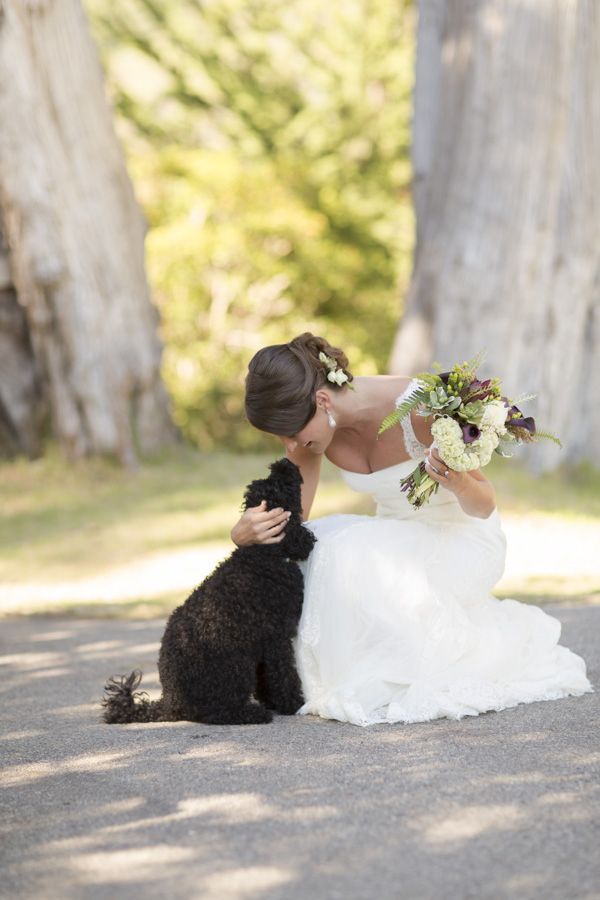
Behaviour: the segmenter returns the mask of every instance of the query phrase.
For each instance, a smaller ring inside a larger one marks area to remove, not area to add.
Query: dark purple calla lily
[[[477,426],[473,424],[469,423],[463,426],[462,425],[463,440],[465,444],[469,444],[479,438],[481,432]]]
[[[523,417],[521,410],[517,406],[512,405],[509,410],[506,423],[506,426],[516,426],[524,428],[530,432],[530,434],[535,434],[535,422],[533,417]],[[516,418],[511,418],[515,413],[519,414]]]
[[[535,422],[533,417],[528,417],[524,418],[522,417],[520,418],[512,419],[505,424],[508,426],[516,426],[524,428],[530,432],[530,434],[535,434]]]

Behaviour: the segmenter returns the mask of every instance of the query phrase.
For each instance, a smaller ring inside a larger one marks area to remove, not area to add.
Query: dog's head
[[[270,475],[264,479],[258,479],[250,483],[244,495],[243,509],[258,506],[264,498],[267,510],[279,507],[291,511],[291,516],[285,527],[285,538],[278,544],[269,545],[281,549],[282,555],[294,560],[305,560],[309,555],[316,541],[314,534],[302,524],[301,487],[303,480],[298,466],[284,456],[270,464]]]

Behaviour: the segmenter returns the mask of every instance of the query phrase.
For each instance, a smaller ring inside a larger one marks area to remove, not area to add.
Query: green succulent
[[[439,386],[434,390],[430,390],[427,405],[431,412],[448,411],[453,411],[459,407],[461,402],[460,398],[449,394],[443,386]]]
[[[447,405],[446,409],[450,411],[454,411],[459,409],[462,403],[462,400],[460,396],[452,396],[448,404]]]
[[[458,412],[458,415],[467,422],[479,426],[481,421],[485,406],[481,400],[477,400],[466,403]]]

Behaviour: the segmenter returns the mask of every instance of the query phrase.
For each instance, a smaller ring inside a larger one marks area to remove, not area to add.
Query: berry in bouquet
[[[512,400],[501,394],[500,379],[495,377],[482,381],[475,376],[485,354],[480,351],[473,359],[453,366],[451,370],[441,373],[422,372],[414,376],[416,386],[406,399],[380,423],[379,434],[398,423],[414,409],[418,415],[435,418],[431,427],[435,447],[445,462],[455,471],[463,472],[482,467],[489,463],[493,453],[510,458],[516,445],[550,439],[562,447],[560,440],[550,432],[538,430],[532,417],[524,416],[517,404],[535,398],[535,394],[524,395]],[[421,462],[411,473],[400,481],[400,486],[414,509],[423,506],[437,490],[440,485],[426,472],[425,463]]]

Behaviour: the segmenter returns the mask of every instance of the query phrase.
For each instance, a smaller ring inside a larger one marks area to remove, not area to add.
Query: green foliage
[[[399,406],[384,418],[380,424],[378,434],[380,434],[397,424],[419,404],[427,399],[428,395],[428,391],[424,387],[415,386]]]
[[[414,224],[408,191],[410,172],[408,157],[410,95],[413,66],[413,15],[410,3],[362,0],[327,7],[315,0],[253,2],[229,0],[215,2],[124,0],[117,7],[106,0],[89,0],[88,6],[99,43],[136,190],[148,219],[147,261],[154,297],[161,311],[165,344],[164,375],[174,401],[176,419],[186,436],[204,450],[221,444],[247,450],[271,446],[271,441],[249,427],[243,413],[243,382],[249,359],[263,345],[285,341],[305,329],[320,333],[346,350],[355,373],[372,374],[385,369],[400,314],[399,296],[408,281]]]
[[[471,423],[477,426],[480,426],[482,417],[485,410],[485,404],[480,400],[466,402],[463,407],[457,412],[457,415],[468,423]]]
[[[428,394],[430,390],[435,390],[438,386],[443,385],[443,382],[437,374],[425,372],[420,372],[412,377],[417,380],[427,387],[426,393]]]
[[[547,439],[551,440],[555,443],[562,448],[562,444],[559,438],[550,432],[546,430],[540,430],[536,428],[535,434],[534,436],[536,440],[543,439]]]

